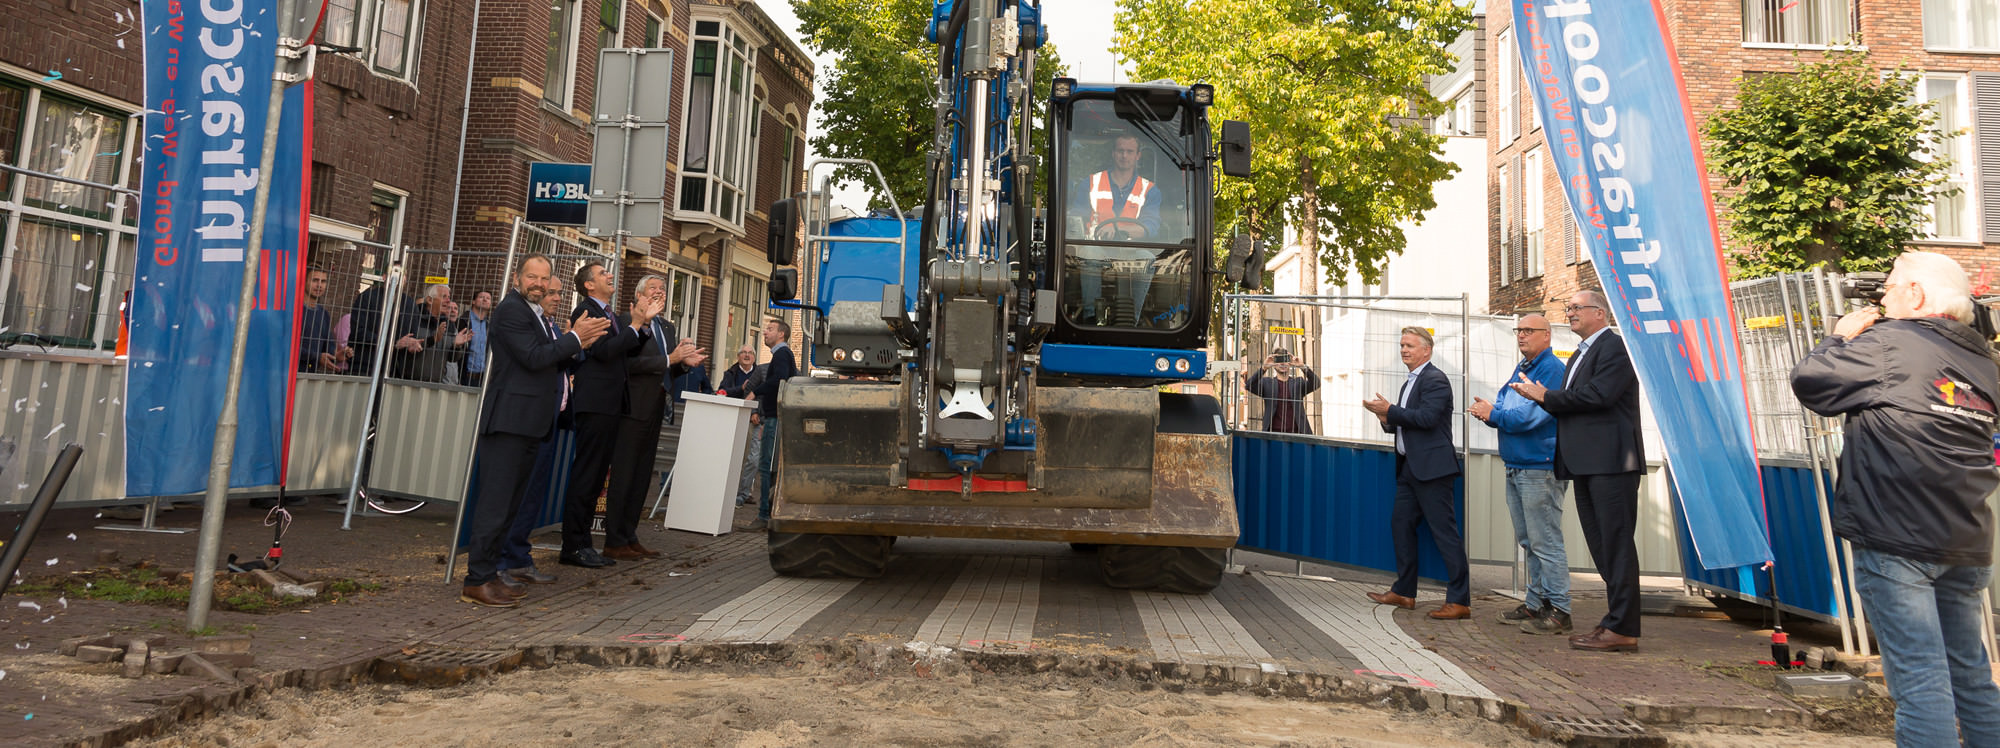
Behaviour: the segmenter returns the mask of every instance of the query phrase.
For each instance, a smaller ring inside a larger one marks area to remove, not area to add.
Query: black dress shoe
[[[600,568],[615,565],[617,561],[606,558],[593,548],[585,548],[575,551],[562,553],[559,558],[559,563],[566,565],[578,566],[586,568]]]
[[[531,566],[523,568],[508,570],[504,573],[518,581],[533,584],[550,584],[558,581],[554,575],[541,572],[535,567]]]
[[[506,571],[498,571],[495,577],[495,581],[499,582],[508,594],[516,598],[525,597],[526,591],[525,584],[513,578]]]

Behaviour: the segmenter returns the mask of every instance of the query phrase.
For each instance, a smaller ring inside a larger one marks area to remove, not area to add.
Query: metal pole
[[[1801,406],[1799,410],[1805,432],[1805,444],[1808,453],[1817,510],[1834,599],[1842,608],[1851,608],[1846,598],[1836,543],[1831,529],[1830,508],[1822,478],[1823,463],[1813,430],[1815,416]],[[1779,287],[1788,347],[1794,361],[1800,360],[1804,354],[1800,349],[1800,338],[1810,336],[1805,297],[1801,288],[1795,310],[1793,291],[1787,288],[1788,277],[1780,276],[1774,279]],[[1856,652],[1850,610],[1844,610],[1837,621],[1843,641],[1843,652]]]
[[[27,512],[0,560],[0,595],[4,595],[47,513],[64,487],[83,451],[79,444],[71,442],[59,453],[55,462],[31,503]]]
[[[394,324],[399,318],[402,275],[403,271],[400,250],[392,250],[396,255],[396,261],[392,264],[385,282],[382,309],[377,312],[377,329],[372,373],[362,420],[355,463],[343,513],[342,531],[351,529],[351,520],[361,499],[363,472],[372,444],[369,434],[374,425],[378,402],[386,374],[389,341]]]
[[[480,383],[473,435],[466,459],[465,483],[458,488],[459,501],[452,532],[449,537],[446,558],[445,582],[449,583],[454,576],[458,539],[463,531],[466,511],[473,499],[468,493],[470,487],[477,458],[477,439],[483,425],[485,396],[491,378],[482,376]],[[516,216],[508,247],[507,259],[503,267],[503,273],[513,273],[521,218]],[[489,343],[485,363],[485,370],[491,373],[493,349]]]
[[[270,92],[260,158],[259,179],[253,200],[248,242],[243,255],[243,269],[222,409],[216,428],[188,611],[188,630],[205,628],[213,597],[214,579],[238,424],[239,391],[242,381],[249,326],[257,281],[277,146],[284,105],[284,93],[289,84],[294,59],[302,44],[296,40],[280,37]],[[283,29],[296,9],[296,0],[279,0],[277,28]]]

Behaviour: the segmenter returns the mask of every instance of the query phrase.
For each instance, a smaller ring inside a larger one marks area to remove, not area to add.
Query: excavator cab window
[[[1064,150],[1064,256],[1061,263],[1064,314],[1074,326],[1170,330],[1184,327],[1190,319],[1190,285],[1196,278],[1194,214],[1189,198],[1202,194],[1195,188],[1205,161],[1195,156],[1207,145],[1189,134],[1192,124],[1175,96],[1163,97],[1121,90],[1109,98],[1080,98],[1070,103]]]

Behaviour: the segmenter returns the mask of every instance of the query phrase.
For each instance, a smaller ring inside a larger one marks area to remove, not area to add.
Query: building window
[[[353,53],[369,64],[374,71],[384,76],[413,81],[419,47],[422,15],[420,0],[327,0],[320,38],[327,44],[358,49]]]
[[[405,203],[405,196],[394,191],[383,189],[378,186],[371,195],[365,240],[371,242],[393,247],[400,244]]]
[[[643,43],[649,48],[665,48],[665,25],[663,19],[649,9],[646,13],[646,18]]]
[[[732,26],[718,21],[704,20],[695,22],[689,77],[678,206],[685,218],[741,227],[746,199],[744,194],[757,114],[752,97],[752,82],[755,73],[751,45]]]
[[[550,0],[550,24],[547,39],[545,74],[543,84],[543,99],[567,112],[570,104],[570,87],[576,54],[574,46],[577,22],[577,0]]]
[[[1512,28],[1501,31],[1499,38],[1499,66],[1498,77],[1500,85],[1498,111],[1500,141],[1503,147],[1518,137],[1518,124],[1514,112],[1514,104],[1517,97],[1516,84],[1517,80],[1518,56],[1514,48]]]
[[[66,98],[38,87],[0,77],[0,162],[91,183],[60,182],[16,173],[0,173],[0,246],[6,247],[0,277],[0,339],[12,340],[31,334],[50,345],[110,349],[116,341],[118,305],[129,290],[137,228],[130,217],[135,208],[125,193],[112,187],[132,180],[130,152],[135,135],[128,114]]]
[[[794,143],[796,136],[796,128],[788,122],[784,128],[784,137],[781,143],[780,166],[779,164],[777,191],[773,201],[788,198],[794,190],[793,183],[795,166],[794,159]]]
[[[2000,0],[1923,0],[1923,21],[1926,47],[1930,49],[1992,51],[2000,50]]]
[[[765,280],[740,270],[732,270],[730,277],[730,318],[727,333],[728,350],[732,352],[747,344],[758,346],[763,323],[761,311],[765,308]]]
[[[1853,33],[1852,9],[1848,0],[1743,0],[1743,42],[1748,43],[1799,46],[1827,46],[1847,43]]]
[[[623,0],[599,0],[599,8],[597,25],[598,33],[598,50],[622,47],[622,28]]]
[[[1928,234],[1934,239],[1976,241],[1979,234],[1973,216],[1975,201],[1973,176],[1975,165],[1966,75],[1929,73],[1919,80],[1914,93],[1919,103],[1929,104],[1937,114],[1930,140],[1936,154],[1950,161],[1949,181],[1932,202]]]
[[[1509,168],[1503,164],[1497,170],[1500,212],[1499,229],[1499,277],[1503,285],[1511,281],[1510,260],[1512,226],[1512,193],[1510,189]]]
[[[666,275],[667,285],[667,318],[674,323],[679,334],[684,337],[694,337],[699,311],[702,285],[700,277],[693,273],[677,269],[670,269]],[[730,361],[734,360],[733,353],[726,358]]]
[[[1530,278],[1542,275],[1542,255],[1545,219],[1543,188],[1542,153],[1539,148],[1526,154],[1521,173],[1524,197],[1523,277]]]

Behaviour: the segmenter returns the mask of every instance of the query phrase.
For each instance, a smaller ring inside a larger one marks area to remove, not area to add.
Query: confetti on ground
[[[25,650],[30,648],[31,644],[28,642],[20,642],[15,644],[15,648],[18,650]]]
[[[73,541],[77,540],[77,536],[73,533],[69,533],[67,537],[68,540]]]
[[[65,610],[67,609],[68,605],[66,597],[59,597],[58,601],[61,607]]]
[[[55,427],[43,438],[46,440],[53,437],[64,428],[65,424],[59,424]]]
[[[52,558],[45,561],[45,566],[52,566],[56,565],[60,560],[56,558]]]
[[[32,601],[19,601],[17,607],[32,609],[36,611],[40,611],[42,607],[40,604]]]
[[[20,412],[24,403],[29,399],[24,397],[15,401],[14,406],[15,412]]]

